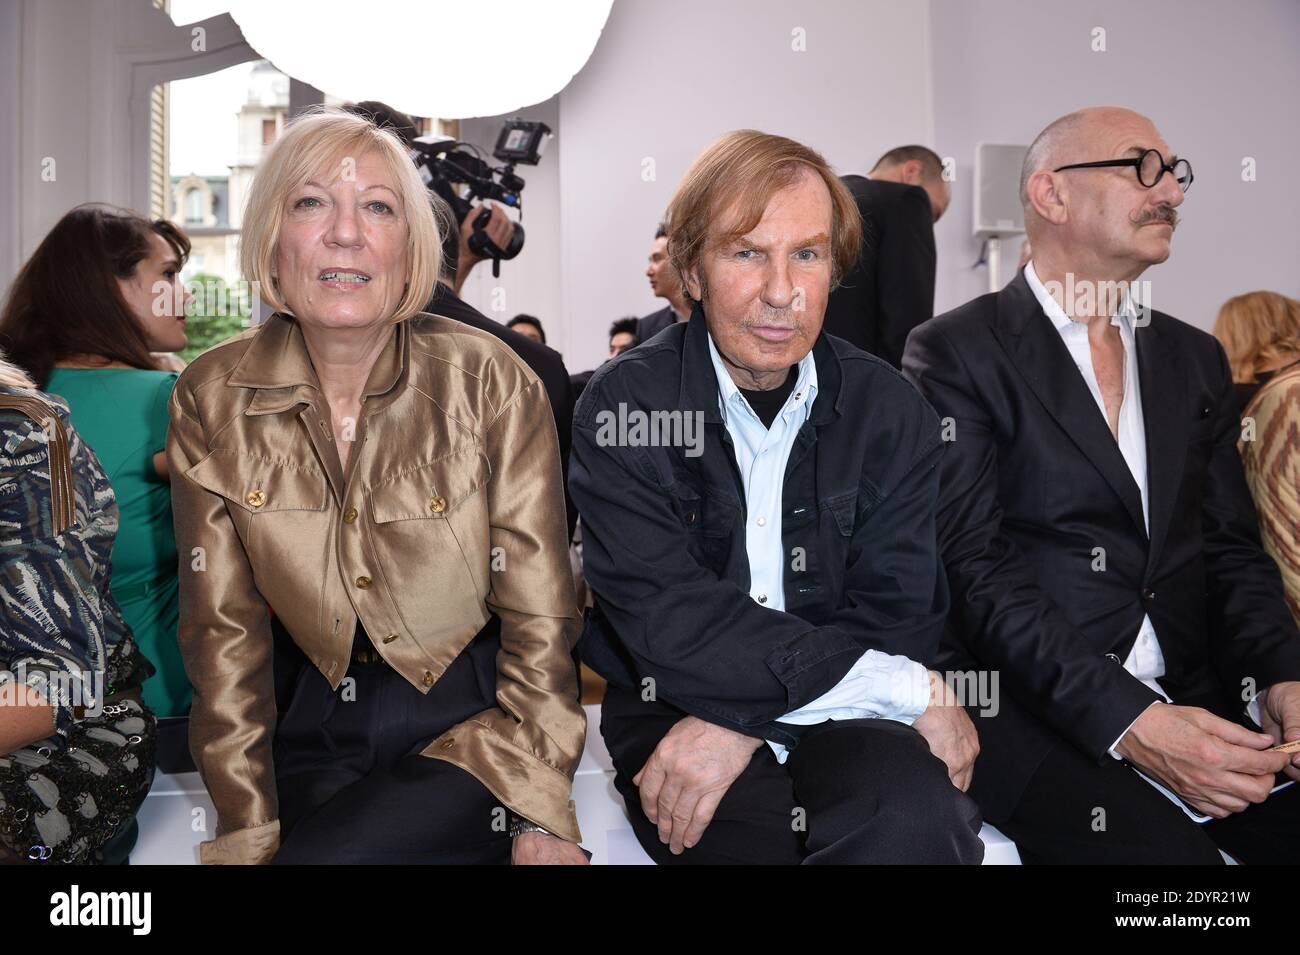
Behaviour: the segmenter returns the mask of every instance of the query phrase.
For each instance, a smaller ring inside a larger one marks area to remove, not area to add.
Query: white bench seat
[[[197,864],[198,844],[208,838],[216,820],[215,812],[197,773],[171,775],[159,774],[138,815],[140,837],[131,856],[131,864]],[[614,772],[599,730],[599,706],[589,704],[586,708],[589,726],[586,747],[575,776],[574,797],[586,849],[593,853],[592,864],[654,864],[638,842],[629,824],[622,799],[613,785]],[[1019,856],[1013,843],[994,828],[985,824],[980,834],[987,847],[984,864],[1019,864]],[[198,819],[200,831],[194,829]]]

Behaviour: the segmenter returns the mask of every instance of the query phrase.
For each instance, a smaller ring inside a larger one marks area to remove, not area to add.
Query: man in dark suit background
[[[971,790],[987,819],[1016,841],[1024,862],[1219,863],[1219,847],[1245,862],[1295,862],[1300,856],[1300,794],[1295,787],[1272,793],[1277,772],[1300,780],[1300,759],[1269,748],[1300,737],[1300,635],[1285,605],[1277,568],[1263,550],[1236,447],[1240,429],[1229,365],[1214,337],[1150,308],[1149,282],[1132,285],[1147,267],[1166,260],[1191,169],[1170,151],[1150,120],[1126,109],[1102,108],[1073,113],[1049,125],[1028,150],[1020,187],[1033,259],[1008,286],[918,327],[908,341],[903,369],[942,416],[950,443],[943,462],[938,534],[953,596],[942,666],[996,673],[1001,691],[995,706],[968,705],[982,741]],[[1203,825],[1134,770],[1162,783],[1193,810],[1212,819]]]
[[[863,219],[863,242],[858,264],[832,293],[826,311],[825,330],[899,367],[909,331],[933,316],[936,259],[933,226],[945,212],[950,200],[950,187],[943,177],[943,163],[933,151],[913,144],[890,150],[880,158],[867,177],[852,174],[840,177],[853,195]]]
[[[690,320],[691,306],[681,280],[669,259],[666,223],[661,222],[657,228],[648,259],[646,274],[654,294],[669,303],[663,308],[639,319],[634,345],[639,345],[675,323]]]

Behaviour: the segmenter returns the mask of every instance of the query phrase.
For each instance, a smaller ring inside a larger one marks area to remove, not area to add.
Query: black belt
[[[386,660],[380,655],[358,618],[354,632],[350,656],[351,663],[362,665],[384,664]]]
[[[366,646],[364,647],[354,646],[351,656],[351,662],[362,665],[381,664],[385,663],[385,660],[373,646]]]

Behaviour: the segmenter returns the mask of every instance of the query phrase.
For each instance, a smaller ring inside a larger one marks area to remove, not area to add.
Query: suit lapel
[[[1138,364],[1147,447],[1148,499],[1152,542],[1148,554],[1148,566],[1153,566],[1160,556],[1160,549],[1169,528],[1183,475],[1190,424],[1186,403],[1182,398],[1186,393],[1186,374],[1177,349],[1171,347],[1168,335],[1162,334],[1153,315],[1151,323],[1135,329]]]
[[[1146,532],[1140,493],[1116,442],[1088,387],[1061,337],[1043,311],[1023,275],[1019,273],[998,295],[996,334],[1020,374],[1051,416],[1110,485],[1144,540]],[[1146,391],[1144,375],[1143,397],[1145,410]]]

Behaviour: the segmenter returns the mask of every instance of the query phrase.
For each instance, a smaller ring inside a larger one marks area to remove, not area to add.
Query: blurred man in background
[[[540,320],[531,315],[520,313],[506,323],[508,328],[524,336],[542,344],[546,344],[546,335]]]
[[[691,307],[680,279],[671,264],[668,253],[667,229],[665,223],[660,223],[656,232],[645,273],[656,296],[664,299],[669,303],[665,307],[640,319],[635,344],[647,341],[659,332],[677,322],[687,321],[691,313]]]
[[[950,187],[944,179],[941,157],[926,147],[911,144],[890,150],[880,158],[867,177],[851,175],[840,177],[853,196],[863,220],[863,242],[858,264],[832,293],[826,310],[825,330],[899,367],[909,331],[933,315],[936,259],[933,228],[950,203]]]
[[[619,319],[612,323],[609,330],[609,348],[607,361],[615,358],[635,345],[638,319],[634,316]],[[594,369],[572,375],[571,380],[575,404],[587,383],[595,372]]]

